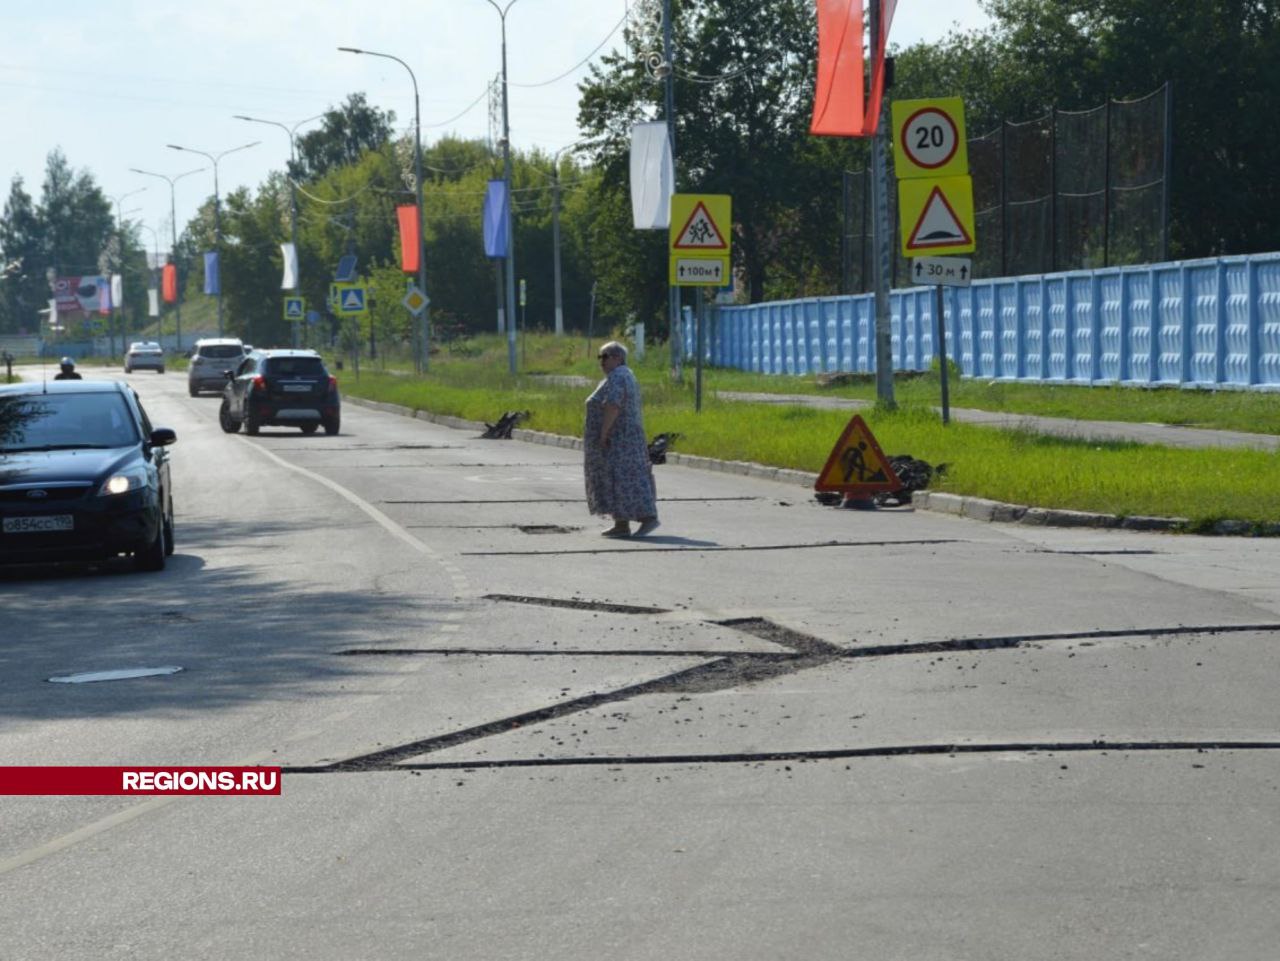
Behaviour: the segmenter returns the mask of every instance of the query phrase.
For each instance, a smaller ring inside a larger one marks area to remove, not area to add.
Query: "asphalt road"
[[[800,487],[672,466],[657,467],[662,527],[646,541],[606,541],[583,506],[580,455],[558,448],[500,440],[348,405],[339,437],[267,429],[257,439],[220,433],[215,397],[187,398],[183,375],[132,375],[155,424],[176,428],[177,553],[162,574],[133,574],[125,563],[94,571],[0,571],[0,764],[283,764],[279,798],[0,798],[0,958],[43,959],[884,959],[1270,958],[1280,932],[1274,908],[1280,877],[1280,542],[993,525],[910,509],[864,512],[821,507]],[[165,665],[184,668],[170,675],[71,686],[46,679],[79,671]]]

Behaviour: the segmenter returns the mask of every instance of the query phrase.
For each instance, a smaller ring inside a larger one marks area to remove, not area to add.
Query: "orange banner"
[[[880,29],[878,38],[871,38],[875,49],[869,97],[863,53],[864,19],[860,0],[816,0],[818,32],[817,76],[811,134],[824,136],[869,137],[877,131],[885,85],[884,61],[889,29],[896,7],[896,0],[880,0]]]
[[[402,259],[402,271],[412,274],[418,272],[420,264],[421,244],[421,239],[416,205],[397,206],[397,214],[400,232]]]
[[[172,264],[165,264],[162,270],[162,292],[164,303],[175,303],[177,300],[177,280],[176,265]]]

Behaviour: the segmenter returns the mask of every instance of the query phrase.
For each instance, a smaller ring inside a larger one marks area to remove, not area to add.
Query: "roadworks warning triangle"
[[[920,217],[905,246],[909,250],[925,250],[937,247],[950,247],[974,242],[940,187],[935,186],[925,204]]]
[[[902,484],[868,427],[860,415],[854,415],[836,443],[814,486],[816,491],[836,491],[848,494],[866,494],[899,490]]]
[[[681,230],[677,240],[673,247],[678,250],[693,250],[724,249],[728,246],[721,232],[702,201],[698,201],[687,222]]]

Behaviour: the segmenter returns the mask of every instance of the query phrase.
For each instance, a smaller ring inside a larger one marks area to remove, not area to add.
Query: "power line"
[[[549,80],[536,83],[509,83],[510,86],[525,88],[534,88],[551,85],[567,77],[586,63],[610,40],[617,31],[627,20],[630,15],[628,11],[609,32],[605,37],[587,56],[563,73]]]

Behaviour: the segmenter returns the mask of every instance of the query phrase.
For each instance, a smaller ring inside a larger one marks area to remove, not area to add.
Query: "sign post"
[[[732,218],[732,198],[727,195],[672,194],[669,232],[669,282],[672,287],[691,286],[697,288],[694,347],[697,352],[695,371],[695,411],[701,411],[705,287],[719,288],[731,284]]]
[[[936,342],[940,368],[942,422],[949,424],[949,376],[946,349],[944,286],[969,286],[972,275],[972,260],[943,255],[970,253],[976,249],[972,181],[969,175],[963,104],[959,97],[930,100],[898,101],[892,108],[896,168],[899,179],[899,208],[903,255],[913,258],[911,273],[913,283],[935,285]]]

